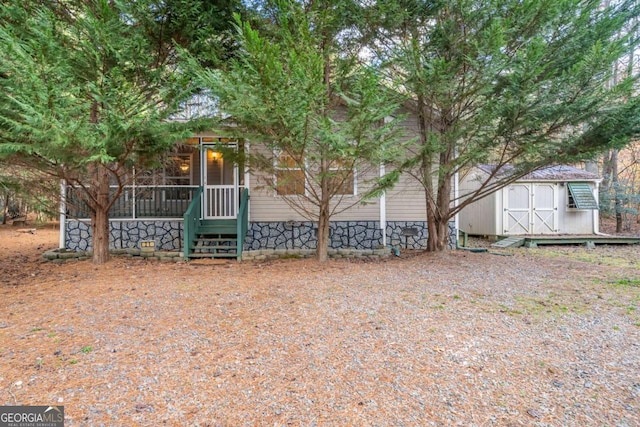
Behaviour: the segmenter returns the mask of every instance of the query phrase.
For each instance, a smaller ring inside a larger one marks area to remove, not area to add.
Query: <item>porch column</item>
[[[460,194],[459,185],[459,172],[456,171],[454,175],[454,206],[457,210],[459,203],[459,192]],[[459,229],[459,212],[457,211],[454,217],[454,242],[451,242],[456,249],[458,247]]]
[[[593,233],[597,235],[598,234],[600,234],[599,229],[599,209],[595,209],[591,211],[593,212],[592,213]],[[599,200],[599,189],[600,181],[595,181],[594,184],[594,197],[597,203]]]
[[[382,231],[382,243],[385,248],[387,246],[386,225],[386,192],[382,192],[379,201],[379,206],[380,212],[379,216],[380,228]],[[380,164],[379,170],[379,174],[381,178],[385,175],[385,164]]]
[[[245,167],[243,171],[241,171],[244,175],[244,188],[250,191],[250,178],[251,176],[245,161]],[[245,156],[248,156],[250,152],[250,145],[249,141],[245,141],[244,146]],[[248,222],[251,223],[251,211],[250,207],[251,203],[249,198],[247,209],[247,214]]]
[[[60,181],[60,202],[59,221],[60,225],[59,248],[62,249],[66,249],[66,182],[64,179]]]

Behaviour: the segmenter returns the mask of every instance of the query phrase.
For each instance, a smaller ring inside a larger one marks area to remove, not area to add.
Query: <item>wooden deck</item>
[[[575,235],[577,236],[565,235],[554,236],[546,235],[527,235],[523,236],[498,236],[499,240],[491,246],[496,247],[515,247],[524,246],[530,248],[534,248],[540,245],[585,245],[588,247],[594,247],[597,245],[627,245],[640,244],[640,237],[615,236],[601,235]]]

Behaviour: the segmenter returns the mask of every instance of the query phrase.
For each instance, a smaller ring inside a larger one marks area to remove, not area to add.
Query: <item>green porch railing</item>
[[[184,214],[183,231],[183,257],[186,261],[189,259],[191,243],[194,241],[198,227],[200,223],[200,218],[202,217],[201,210],[201,201],[203,190],[200,186],[195,193],[188,208]]]
[[[246,188],[242,190],[240,198],[240,204],[237,217],[237,260],[240,262],[242,259],[242,255],[245,237],[248,230],[248,208],[249,192]]]

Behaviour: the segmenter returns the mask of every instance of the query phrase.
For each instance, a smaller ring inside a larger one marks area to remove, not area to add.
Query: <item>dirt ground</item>
[[[65,405],[65,426],[640,426],[640,246],[623,246],[523,248],[475,253],[454,250],[443,254],[406,253],[381,262],[285,260],[262,263],[164,263],[120,257],[101,267],[84,260],[58,264],[41,260],[43,250],[57,247],[58,230],[42,227],[31,233],[8,226],[0,228],[0,405]]]

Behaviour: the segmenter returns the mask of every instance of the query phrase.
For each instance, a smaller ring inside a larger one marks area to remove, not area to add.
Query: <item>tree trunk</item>
[[[448,248],[449,232],[449,218],[448,214],[449,210],[448,196],[439,196],[437,199],[438,203],[427,201],[427,225],[428,229],[427,250],[431,252],[442,251]],[[430,197],[427,193],[428,199]]]
[[[439,220],[429,224],[429,235],[427,243],[427,250],[435,252],[436,251],[445,251],[448,247],[449,233],[449,229],[448,220]]]
[[[316,257],[318,261],[323,262],[327,261],[328,257],[329,233],[330,210],[329,179],[323,176],[320,183],[321,198],[320,202],[318,220],[318,229],[317,240]],[[324,158],[321,162],[321,171],[326,171],[327,167]]]
[[[615,149],[611,151],[611,186],[613,191],[614,197],[615,214],[616,222],[616,232],[619,233],[623,231],[623,221],[622,208],[621,191],[619,183],[618,172],[618,150]]]
[[[318,221],[317,240],[316,257],[319,262],[323,262],[327,261],[328,257],[329,231],[329,218],[324,209],[322,209]]]
[[[442,251],[448,248],[449,232],[449,226],[452,183],[452,177],[451,173],[447,171],[451,166],[455,150],[455,145],[449,142],[440,154],[437,165],[437,185],[433,185],[433,177],[430,173],[432,169],[430,162],[428,169],[423,166],[422,179],[426,181],[427,215],[428,234],[427,247],[427,251]]]
[[[607,151],[609,152],[604,153],[602,159],[602,175],[603,179],[600,186],[601,191],[610,191],[611,187],[611,178],[612,174],[611,167],[611,151]]]
[[[323,147],[321,151],[320,168],[320,173],[322,177],[320,181],[320,202],[318,220],[316,258],[320,262],[326,262],[328,258],[329,232],[330,206],[329,181],[326,176],[328,169],[326,147]],[[330,38],[326,36],[321,42],[321,49],[323,53],[324,66],[323,71],[323,81],[327,98],[331,100],[332,84],[332,73],[330,55]],[[327,117],[330,113],[324,108],[321,115]]]
[[[418,98],[419,109],[418,112],[418,124],[420,131],[420,145],[422,146],[420,170],[420,179],[425,191],[427,226],[428,233],[427,244],[427,251],[439,251],[443,249],[440,243],[440,229],[438,216],[437,195],[438,190],[434,185],[432,172],[433,166],[432,154],[428,148],[430,134],[433,130],[433,123],[432,110],[426,107],[426,102],[424,96],[419,93]]]
[[[607,203],[607,210],[611,209],[611,201],[613,201],[613,211],[616,221],[616,232],[623,232],[623,214],[622,193],[619,185],[618,172],[618,150],[614,149],[605,154],[603,162],[603,180],[601,185],[601,189],[608,194]]]
[[[2,224],[5,225],[7,221],[8,213],[9,209],[10,197],[9,193],[6,193],[5,196],[3,212],[3,217]]]
[[[92,260],[94,264],[103,264],[109,261],[110,257],[109,250],[109,201],[109,175],[107,170],[102,164],[97,164],[96,167],[95,193],[94,197],[96,202],[94,208],[91,213],[91,219],[93,251],[93,256]]]
[[[109,223],[108,212],[106,212],[102,209],[100,209],[93,213],[92,212],[91,220],[92,220],[91,224],[93,245],[93,256],[92,260],[94,264],[103,264],[109,261],[110,257],[109,248]]]

